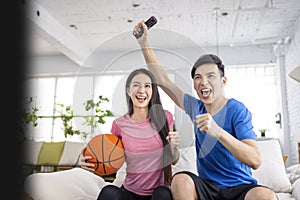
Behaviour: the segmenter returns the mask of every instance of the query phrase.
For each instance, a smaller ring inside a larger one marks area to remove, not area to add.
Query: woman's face
[[[128,89],[127,94],[130,96],[133,103],[133,106],[136,108],[148,108],[148,105],[152,97],[152,83],[150,77],[145,74],[137,74],[132,80]]]

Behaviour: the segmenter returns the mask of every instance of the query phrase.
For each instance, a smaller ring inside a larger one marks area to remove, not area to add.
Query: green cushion
[[[65,142],[43,142],[38,158],[37,164],[43,165],[46,164],[57,165],[59,162],[64,148]]]

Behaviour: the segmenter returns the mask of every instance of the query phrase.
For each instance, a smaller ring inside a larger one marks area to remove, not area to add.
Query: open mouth
[[[210,95],[212,91],[211,89],[203,89],[202,88],[201,93],[203,97],[204,98],[208,98]]]
[[[146,99],[146,97],[144,96],[136,96],[136,97],[138,101],[138,102],[143,103]]]

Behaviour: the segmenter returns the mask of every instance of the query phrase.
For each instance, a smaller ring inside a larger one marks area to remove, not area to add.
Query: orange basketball
[[[88,143],[83,152],[84,157],[85,156],[92,156],[92,159],[87,160],[87,162],[96,164],[95,165],[95,173],[101,176],[106,175],[108,175],[116,173],[118,169],[122,166],[125,161],[125,153],[122,142],[118,137],[111,134],[99,134],[92,138]]]

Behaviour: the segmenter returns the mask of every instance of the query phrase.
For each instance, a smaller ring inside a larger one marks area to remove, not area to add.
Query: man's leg
[[[255,187],[248,191],[245,197],[245,200],[276,200],[278,199],[275,193],[275,192],[268,188],[264,187]]]
[[[195,187],[194,181],[193,180],[189,175],[182,173],[178,174],[176,174],[173,178],[171,184],[171,188],[172,196],[174,200],[196,200],[198,199],[197,194]]]

